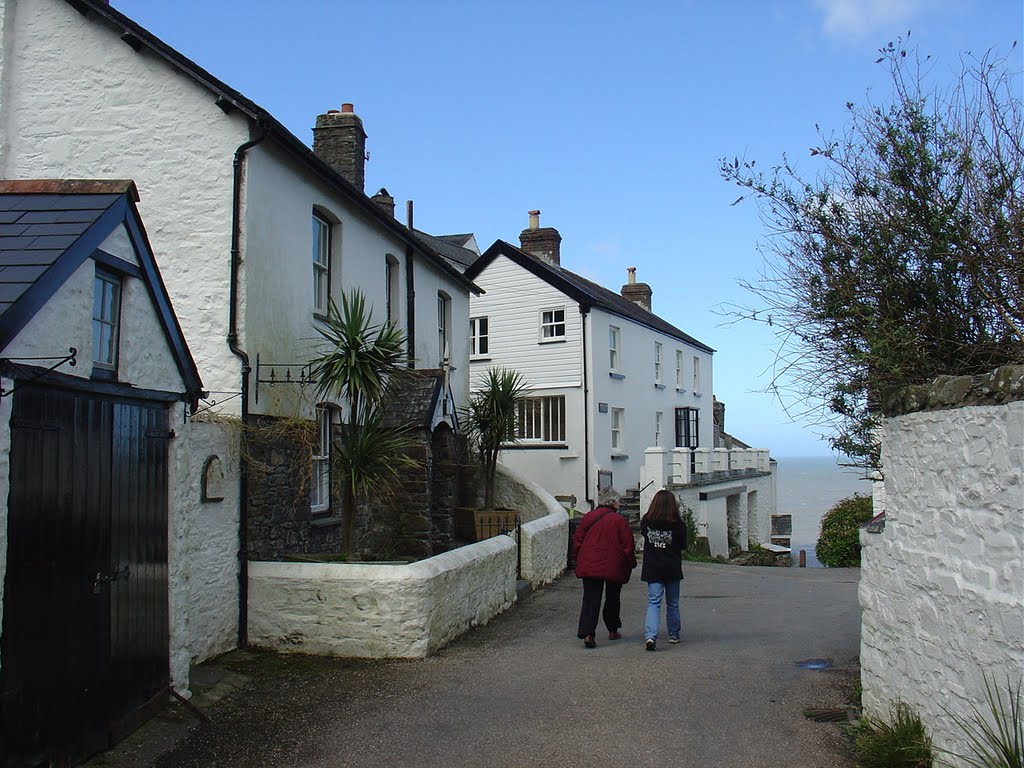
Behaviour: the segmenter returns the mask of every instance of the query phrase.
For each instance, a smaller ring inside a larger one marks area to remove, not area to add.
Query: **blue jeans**
[[[660,626],[660,608],[663,597],[666,603],[666,623],[669,637],[679,637],[681,630],[681,622],[679,604],[680,580],[665,582],[648,582],[648,604],[645,620],[644,639],[656,639],[658,635]]]

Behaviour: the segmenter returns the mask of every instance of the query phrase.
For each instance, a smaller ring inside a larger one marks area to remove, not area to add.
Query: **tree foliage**
[[[873,502],[871,497],[855,495],[838,502],[822,517],[819,536],[816,546],[815,553],[818,560],[827,567],[859,567],[861,559],[859,537],[860,526],[872,519]]]
[[[522,375],[517,371],[505,368],[491,367],[484,374],[478,388],[470,395],[464,418],[465,427],[479,451],[483,468],[485,489],[484,508],[493,510],[496,469],[499,453],[504,444],[515,442],[515,426],[519,407],[525,396],[526,386]]]
[[[848,124],[838,137],[819,132],[822,144],[809,150],[818,173],[808,180],[787,157],[765,173],[751,160],[722,160],[722,178],[741,187],[744,197],[755,197],[768,234],[762,246],[766,264],[758,278],[741,282],[755,297],[754,305],[725,308],[734,319],[760,321],[773,327],[778,341],[775,376],[768,388],[796,407],[796,415],[827,429],[832,446],[864,466],[877,467],[876,423],[878,399],[894,387],[927,382],[941,374],[980,374],[1000,365],[1024,361],[1024,136],[1019,73],[1010,71],[1006,59],[990,54],[978,58],[964,57],[957,82],[945,91],[931,84],[937,65],[905,48],[902,39],[881,49],[878,63],[888,66],[893,89],[886,103],[848,104]]]
[[[402,472],[417,465],[405,451],[414,443],[407,427],[388,425],[383,419],[381,409],[390,391],[408,372],[405,352],[406,334],[391,321],[376,325],[363,293],[355,288],[351,293],[343,296],[341,309],[331,300],[327,316],[317,330],[326,343],[325,349],[311,360],[311,375],[316,384],[318,396],[347,400],[348,416],[332,435],[333,451],[332,468],[342,490],[345,535],[344,546],[351,551],[356,502],[366,494],[386,499],[398,488]]]

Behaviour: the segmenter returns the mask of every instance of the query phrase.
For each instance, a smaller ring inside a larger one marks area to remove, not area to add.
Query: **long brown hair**
[[[678,503],[674,494],[666,490],[659,490],[655,495],[643,519],[648,522],[677,522],[681,520],[678,507]]]

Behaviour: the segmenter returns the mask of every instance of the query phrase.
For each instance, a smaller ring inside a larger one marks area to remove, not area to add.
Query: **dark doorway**
[[[167,405],[40,386],[22,385],[15,389],[11,427],[8,557],[5,582],[0,678],[0,736],[8,766],[25,765],[47,756],[78,759],[106,747],[140,722],[147,705],[156,705],[167,690],[169,675],[167,543],[169,430]]]

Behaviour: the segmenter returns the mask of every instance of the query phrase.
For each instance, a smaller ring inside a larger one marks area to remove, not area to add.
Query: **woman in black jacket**
[[[675,495],[665,490],[660,490],[655,495],[648,510],[641,521],[641,530],[644,540],[641,580],[648,582],[648,604],[645,621],[645,648],[649,651],[656,651],[656,641],[660,627],[660,610],[662,599],[666,601],[666,620],[669,643],[674,644],[680,642],[681,622],[679,605],[682,553],[687,544],[686,528],[680,516]]]

